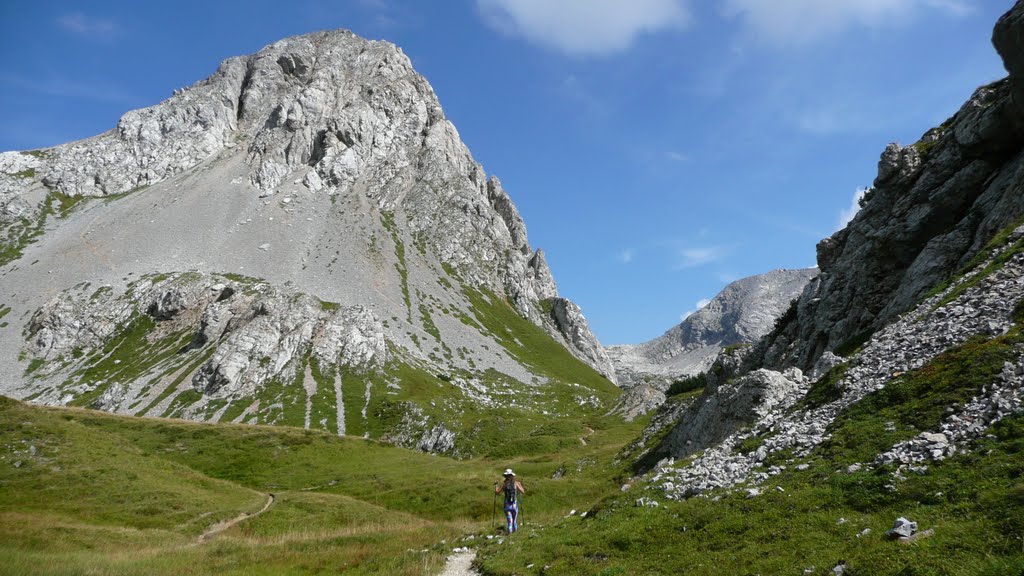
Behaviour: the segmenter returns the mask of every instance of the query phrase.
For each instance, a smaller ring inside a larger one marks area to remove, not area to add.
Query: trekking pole
[[[523,495],[519,493],[519,500],[518,504],[519,508],[517,515],[517,524],[522,527],[523,523]]]

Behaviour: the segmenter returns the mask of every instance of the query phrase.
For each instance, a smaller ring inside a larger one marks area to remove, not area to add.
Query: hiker
[[[507,524],[507,532],[512,533],[518,530],[519,502],[519,495],[526,493],[521,483],[515,479],[515,473],[510,469],[505,469],[503,482],[495,484],[495,495],[504,491],[504,508]]]

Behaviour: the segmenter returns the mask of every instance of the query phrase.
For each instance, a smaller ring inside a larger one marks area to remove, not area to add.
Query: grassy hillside
[[[659,508],[634,507],[635,494],[616,495],[591,510],[586,518],[573,517],[485,551],[484,565],[489,574],[714,574],[828,574],[841,559],[847,561],[847,574],[918,576],[930,575],[1013,576],[1024,574],[1024,483],[1024,418],[1019,417],[994,427],[993,437],[979,444],[977,453],[959,456],[932,467],[926,475],[912,475],[902,482],[894,482],[887,471],[842,474],[828,461],[819,459],[805,472],[788,472],[771,481],[764,495],[751,499],[741,492],[677,502],[663,502]],[[908,546],[888,540],[884,534],[898,515],[917,521],[922,529],[935,529],[935,536]]]
[[[572,444],[587,428],[581,421],[605,413],[621,392],[609,380],[575,357],[545,331],[519,315],[506,299],[485,289],[467,289],[463,292],[472,305],[466,313],[448,308],[433,309],[434,314],[450,314],[494,343],[487,353],[497,355],[499,347],[526,370],[525,382],[492,368],[478,368],[464,349],[452,350],[438,339],[443,358],[432,353],[430,362],[417,357],[393,343],[389,344],[390,358],[384,366],[364,370],[318,359],[308,342],[288,357],[278,371],[253,389],[238,394],[205,396],[192,386],[193,375],[214,355],[218,342],[196,344],[202,318],[198,310],[179,314],[183,319],[154,317],[146,307],[147,299],[114,294],[109,286],[94,287],[84,282],[73,290],[80,315],[92,307],[130,310],[130,318],[99,344],[50,358],[33,358],[24,373],[36,390],[27,400],[43,400],[146,416],[301,427],[388,440],[408,447],[438,426],[454,433],[454,455],[502,457],[559,450]],[[203,281],[200,274],[190,272],[147,276],[143,285],[164,283],[161,289]],[[234,282],[235,289],[255,298],[267,287],[261,280],[226,274],[208,281]],[[338,306],[296,293],[295,299],[307,298],[314,308],[332,310]],[[469,360],[470,369],[453,368],[455,354]],[[252,362],[268,366],[272,358],[264,356]],[[573,417],[553,425],[551,416]]]
[[[948,406],[967,401],[999,376],[1005,362],[1017,359],[1024,342],[1024,305],[1018,305],[1015,315],[1017,325],[1007,334],[990,339],[973,339],[940,355],[924,366],[903,375],[840,414],[829,430],[830,438],[811,454],[803,471],[791,467],[759,488],[764,494],[750,499],[744,490],[718,492],[680,502],[662,501],[657,508],[635,506],[639,497],[658,498],[659,492],[634,491],[610,495],[583,517],[572,517],[533,531],[504,545],[486,547],[481,556],[488,575],[534,574],[601,575],[624,574],[829,574],[841,559],[847,562],[846,575],[919,576],[957,575],[1024,576],[1024,414],[1003,420],[988,431],[988,435],[964,452],[914,473],[897,474],[894,466],[848,472],[851,463],[869,463],[895,443],[938,427]],[[886,539],[885,532],[900,515],[918,522],[921,530],[935,529],[934,536],[908,546]],[[765,465],[785,464],[776,458]]]
[[[643,508],[635,504],[640,496],[659,498],[657,492],[619,490],[632,471],[622,449],[638,436],[645,420],[629,424],[600,414],[599,406],[607,401],[597,379],[583,392],[557,375],[568,367],[532,361],[552,385],[534,396],[518,390],[511,396],[525,404],[461,412],[444,398],[449,381],[408,364],[398,365],[407,397],[458,417],[471,431],[481,457],[459,460],[411,451],[373,441],[296,428],[186,422],[117,416],[81,408],[43,408],[0,398],[0,557],[0,574],[437,574],[447,551],[472,534],[487,576],[538,574],[828,574],[841,559],[848,564],[847,576],[1023,575],[1024,564],[1024,415],[1002,421],[968,451],[929,467],[926,473],[894,477],[892,468],[847,472],[850,463],[869,462],[892,444],[936,427],[949,405],[969,399],[996,376],[1024,345],[1024,304],[1016,309],[1016,328],[998,338],[969,340],[842,412],[830,428],[830,439],[811,454],[803,471],[791,467],[762,486],[763,494],[751,499],[741,490]],[[527,486],[523,531],[500,544],[478,536],[495,532],[493,486],[501,468],[513,466]],[[936,535],[906,547],[883,536],[897,516],[907,516]],[[483,306],[508,306],[502,301],[482,296],[472,310],[479,323],[498,312],[482,313]],[[808,397],[814,404],[829,396],[834,377],[826,376]],[[500,340],[513,351],[532,335],[525,331]],[[539,415],[532,401],[562,408],[564,414]],[[389,405],[382,403],[370,412],[386,423]],[[234,518],[238,522],[218,533],[210,530]],[[570,509],[587,510],[585,517],[567,515]]]
[[[547,431],[568,447],[505,459],[452,460],[368,441],[295,428],[216,424],[124,417],[78,408],[43,408],[0,397],[0,540],[1,574],[322,574],[432,574],[440,570],[445,553],[465,534],[491,531],[492,487],[503,467],[514,466],[530,492],[524,505],[527,522],[552,522],[574,508],[589,507],[618,486],[623,472],[611,462],[621,446],[636,435],[641,425],[596,417],[560,424],[555,418]],[[265,513],[247,519],[199,544],[199,537],[217,523],[261,510],[272,492],[277,500]],[[582,436],[564,436],[584,427]]]

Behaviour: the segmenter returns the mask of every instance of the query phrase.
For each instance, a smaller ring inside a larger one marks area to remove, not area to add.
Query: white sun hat
[[[513,469],[509,468],[505,470],[504,475],[507,476],[515,476],[515,473],[511,470]]]

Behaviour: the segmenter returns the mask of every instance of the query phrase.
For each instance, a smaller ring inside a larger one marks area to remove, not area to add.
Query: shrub
[[[707,374],[703,372],[695,375],[673,381],[666,392],[666,396],[670,397],[701,389],[705,387],[707,383]]]

